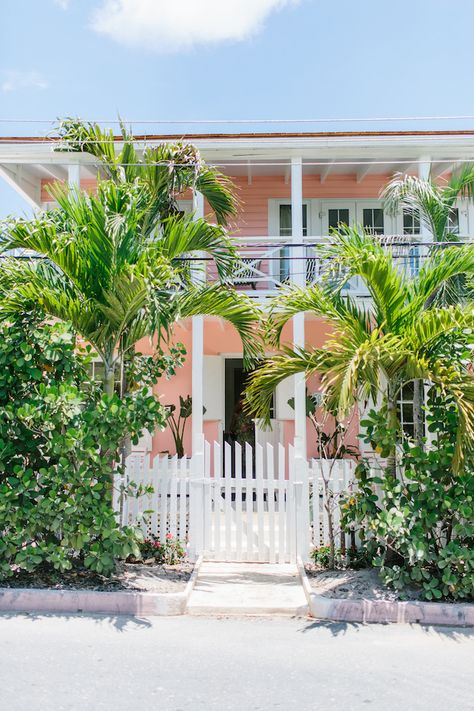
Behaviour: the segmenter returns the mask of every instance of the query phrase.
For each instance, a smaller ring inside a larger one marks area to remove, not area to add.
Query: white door
[[[356,208],[355,202],[349,201],[338,200],[323,202],[321,205],[322,231],[324,236],[328,235],[334,229],[338,229],[341,224],[351,225],[355,222]]]

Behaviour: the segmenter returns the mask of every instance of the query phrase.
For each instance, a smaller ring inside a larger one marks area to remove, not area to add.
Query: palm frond
[[[281,353],[268,358],[262,363],[249,375],[246,390],[246,401],[245,406],[246,410],[266,424],[270,422],[270,410],[274,391],[279,384],[291,376],[302,373],[307,377],[318,372],[320,365],[320,358],[323,352],[317,349],[307,350],[295,350],[288,348],[283,348]]]
[[[395,215],[404,208],[420,216],[421,221],[437,241],[444,241],[450,213],[451,206],[440,187],[430,180],[424,180],[415,176],[397,173],[387,185],[381,193],[384,209],[391,215]]]
[[[262,357],[263,351],[263,346],[258,336],[258,324],[260,312],[254,301],[245,295],[238,292],[231,288],[227,288],[219,284],[211,285],[197,286],[175,294],[174,298],[176,313],[176,318],[183,318],[200,315],[216,316],[230,323],[237,331],[242,341],[244,365],[249,368],[254,362]]]

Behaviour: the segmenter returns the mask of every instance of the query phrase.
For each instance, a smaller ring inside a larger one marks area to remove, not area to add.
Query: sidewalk
[[[204,562],[201,566],[195,586],[190,597],[187,610],[189,614],[263,615],[278,615],[291,616],[308,614],[308,605],[296,566],[291,564],[233,563]]]

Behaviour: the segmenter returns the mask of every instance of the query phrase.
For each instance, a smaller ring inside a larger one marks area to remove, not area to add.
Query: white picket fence
[[[154,534],[164,541],[167,534],[187,542],[191,556],[202,554],[209,559],[222,560],[273,562],[294,562],[298,556],[307,561],[311,548],[329,544],[328,527],[325,505],[329,501],[333,511],[336,534],[340,535],[339,495],[352,487],[354,464],[348,460],[312,460],[308,463],[299,452],[298,446],[285,449],[280,443],[275,450],[269,443],[265,448],[257,444],[254,452],[248,442],[244,446],[214,443],[212,447],[206,441],[201,454],[189,460],[156,456],[152,462],[146,454],[133,454],[127,459],[126,480],[139,485],[152,485],[155,493],[137,498],[124,497],[121,506],[118,496],[116,505],[121,508],[122,522],[132,524],[139,520],[147,535]],[[329,491],[322,484],[329,475],[331,480]]]
[[[340,460],[318,459],[311,459],[308,466],[310,491],[309,496],[310,518],[310,544],[313,549],[329,545],[329,521],[327,513],[327,508],[331,510],[333,518],[333,529],[335,534],[337,547],[348,547],[351,542],[347,540],[348,536],[341,530],[341,516],[340,505],[341,495],[355,491],[355,461],[348,459]],[[329,482],[328,487],[323,486],[325,481]]]

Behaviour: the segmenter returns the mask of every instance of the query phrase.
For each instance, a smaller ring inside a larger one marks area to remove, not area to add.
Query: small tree
[[[89,377],[87,370],[88,359],[78,353],[76,340],[66,324],[58,322],[53,324],[44,323],[42,315],[31,314],[18,317],[6,324],[0,324],[0,532],[0,577],[7,577],[21,570],[31,572],[42,565],[65,571],[77,563],[100,573],[111,573],[116,559],[139,554],[137,543],[141,537],[138,529],[128,526],[120,527],[112,505],[111,481],[115,470],[122,473],[119,463],[119,444],[126,431],[137,442],[144,429],[163,427],[166,416],[162,405],[143,388],[121,399],[115,394],[109,397]]]

